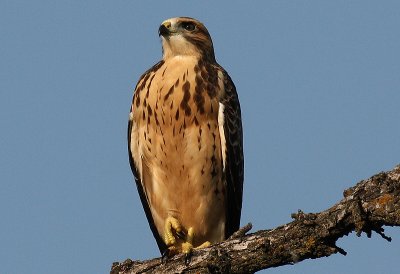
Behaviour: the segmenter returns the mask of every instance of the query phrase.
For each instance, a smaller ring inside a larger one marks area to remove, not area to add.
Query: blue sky
[[[343,190],[380,171],[390,169],[400,162],[400,34],[400,1],[253,1],[249,4],[242,1],[141,1],[35,1],[16,1],[0,1],[0,131],[0,251],[1,273],[108,273],[112,262],[128,258],[145,259],[159,255],[147,223],[133,181],[127,157],[126,132],[128,115],[133,89],[141,74],[161,58],[161,47],[157,32],[158,26],[164,19],[177,16],[191,16],[199,19],[207,26],[213,38],[217,59],[231,75],[237,87],[242,106],[245,150],[245,179],[242,223],[252,222],[255,230],[275,227],[290,221],[290,214],[300,209],[306,212],[316,212],[326,209],[342,198]],[[374,234],[370,240],[364,235],[358,239],[353,233],[337,243],[348,252],[347,256],[338,255],[269,270],[268,273],[397,273],[400,250],[400,229],[388,228],[386,233],[394,238],[391,244]]]

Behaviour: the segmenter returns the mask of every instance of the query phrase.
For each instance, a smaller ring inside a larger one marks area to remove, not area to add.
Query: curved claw
[[[167,249],[162,253],[161,260],[161,264],[163,264],[167,262],[169,257],[169,249]]]
[[[187,266],[190,264],[192,256],[193,253],[191,252],[187,253],[185,253],[184,259],[186,267]]]
[[[170,258],[178,253],[178,251],[175,246],[171,246],[169,247],[165,250],[162,252],[161,261],[162,264],[167,262],[169,258]]]
[[[186,234],[182,231],[175,231],[176,235],[181,239],[185,239],[186,238]]]

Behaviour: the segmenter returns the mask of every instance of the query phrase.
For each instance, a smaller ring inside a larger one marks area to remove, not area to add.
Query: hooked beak
[[[171,29],[171,23],[167,21],[163,22],[160,26],[158,31],[159,35],[159,36],[168,37],[173,31]]]

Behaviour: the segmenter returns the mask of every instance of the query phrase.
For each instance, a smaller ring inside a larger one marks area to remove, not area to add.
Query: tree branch
[[[300,210],[292,216],[294,221],[271,230],[261,230],[257,232],[245,235],[251,226],[244,229],[234,237],[205,249],[195,250],[189,265],[185,265],[184,259],[182,255],[175,256],[162,264],[160,258],[143,261],[133,261],[129,259],[121,263],[114,262],[110,274],[158,273],[253,273],[262,269],[296,263],[306,259],[325,257],[337,253],[346,255],[346,251],[335,245],[338,239],[354,231],[359,237],[363,231],[370,237],[372,232],[376,232],[386,240],[391,241],[391,237],[385,236],[383,226],[400,226],[400,165],[388,172],[383,172],[373,176],[344,191],[344,198],[338,203],[323,212],[306,214]]]

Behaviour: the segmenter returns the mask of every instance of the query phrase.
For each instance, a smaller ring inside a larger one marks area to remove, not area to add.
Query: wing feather
[[[167,247],[158,232],[153,219],[148,201],[148,199],[144,190],[143,183],[141,180],[142,174],[140,174],[141,168],[137,166],[133,158],[133,154],[131,150],[132,130],[134,121],[131,119],[129,119],[128,126],[128,148],[129,160],[132,171],[136,184],[140,199],[143,207],[150,227],[154,237],[156,240],[159,249],[162,255],[166,251]],[[142,79],[146,79],[150,74],[158,69],[163,64],[163,60],[154,66],[143,74],[138,82],[138,85]],[[144,85],[141,87],[137,85],[134,94],[138,93],[143,89]],[[131,112],[132,112],[134,108],[134,100],[132,101]]]
[[[227,73],[223,70],[224,80],[224,93],[220,102],[224,105],[223,112],[224,121],[223,125],[225,141],[225,172],[226,185],[227,189],[226,222],[225,236],[227,238],[239,229],[242,203],[244,172],[243,139],[243,135],[241,117],[241,111],[238,97],[235,86],[233,82]]]

